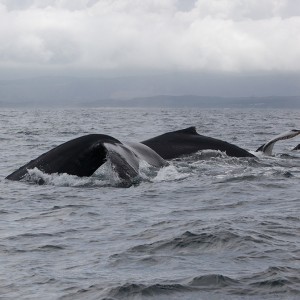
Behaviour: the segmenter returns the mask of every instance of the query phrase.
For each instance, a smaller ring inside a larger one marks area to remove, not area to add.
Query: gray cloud
[[[191,71],[228,71],[232,72],[275,71],[281,72],[300,71],[300,2],[292,0],[203,0],[193,1],[167,0],[45,0],[0,0],[0,67],[32,67],[45,69],[62,68],[92,69],[101,71],[134,69],[138,70]]]

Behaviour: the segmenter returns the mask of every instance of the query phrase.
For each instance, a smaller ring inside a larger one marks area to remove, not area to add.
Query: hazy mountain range
[[[215,108],[295,108],[300,109],[300,96],[296,97],[255,97],[214,97],[191,95],[171,96],[173,95],[159,95],[154,97],[137,98],[125,100],[105,100],[85,103],[85,106],[96,107],[168,107],[174,107],[181,108],[188,107]]]
[[[74,106],[99,107],[227,107],[300,108],[300,87],[298,76],[288,77],[277,76],[238,76],[198,74],[165,74],[158,76],[140,76],[109,78],[98,78],[44,77],[7,80],[0,80],[0,107],[37,106]]]

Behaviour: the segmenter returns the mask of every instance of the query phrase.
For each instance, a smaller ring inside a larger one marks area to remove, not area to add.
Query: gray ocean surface
[[[140,171],[140,175],[129,189],[119,186],[117,178],[109,166],[104,165],[90,179],[66,175],[46,175],[35,169],[32,175],[44,177],[46,185],[37,185],[30,181],[16,182],[5,180],[6,176],[30,160],[60,144],[76,137],[91,133],[108,134],[122,141],[141,141],[163,133],[195,125],[198,133],[222,139],[252,151],[276,135],[293,128],[300,129],[300,110],[287,110],[177,109],[75,109],[2,109],[0,113],[0,141],[1,145],[0,180],[0,299],[300,299],[300,152],[290,150],[300,143],[300,137],[276,143],[272,157],[260,155],[256,158],[233,158],[216,151],[204,151],[172,161],[169,166],[157,170],[144,165]]]

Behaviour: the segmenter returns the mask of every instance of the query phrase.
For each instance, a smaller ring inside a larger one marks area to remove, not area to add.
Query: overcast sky
[[[96,74],[100,75],[111,74],[177,72],[256,74],[264,73],[281,74],[300,74],[300,0],[295,0],[0,0],[0,75],[2,79],[11,74],[33,74],[37,71],[41,74]]]

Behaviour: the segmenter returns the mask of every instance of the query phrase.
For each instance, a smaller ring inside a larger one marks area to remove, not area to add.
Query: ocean
[[[34,175],[43,177],[45,185],[38,185],[31,181],[17,182],[6,180],[6,176],[30,160],[66,141],[90,133],[108,134],[122,141],[142,141],[166,132],[196,126],[198,133],[228,141],[253,152],[262,144],[276,135],[293,128],[300,129],[300,110],[222,109],[172,109],[76,108],[42,109],[2,109],[0,113],[0,136],[1,150],[0,175],[0,299],[214,299],[300,299],[300,152],[290,150],[300,143],[299,137],[275,143],[273,156],[260,155],[256,158],[234,158],[217,151],[208,150],[174,160],[166,167],[154,169],[142,164],[139,176],[129,188],[121,186],[112,170],[105,164],[89,179],[63,174],[46,175],[34,169]]]

